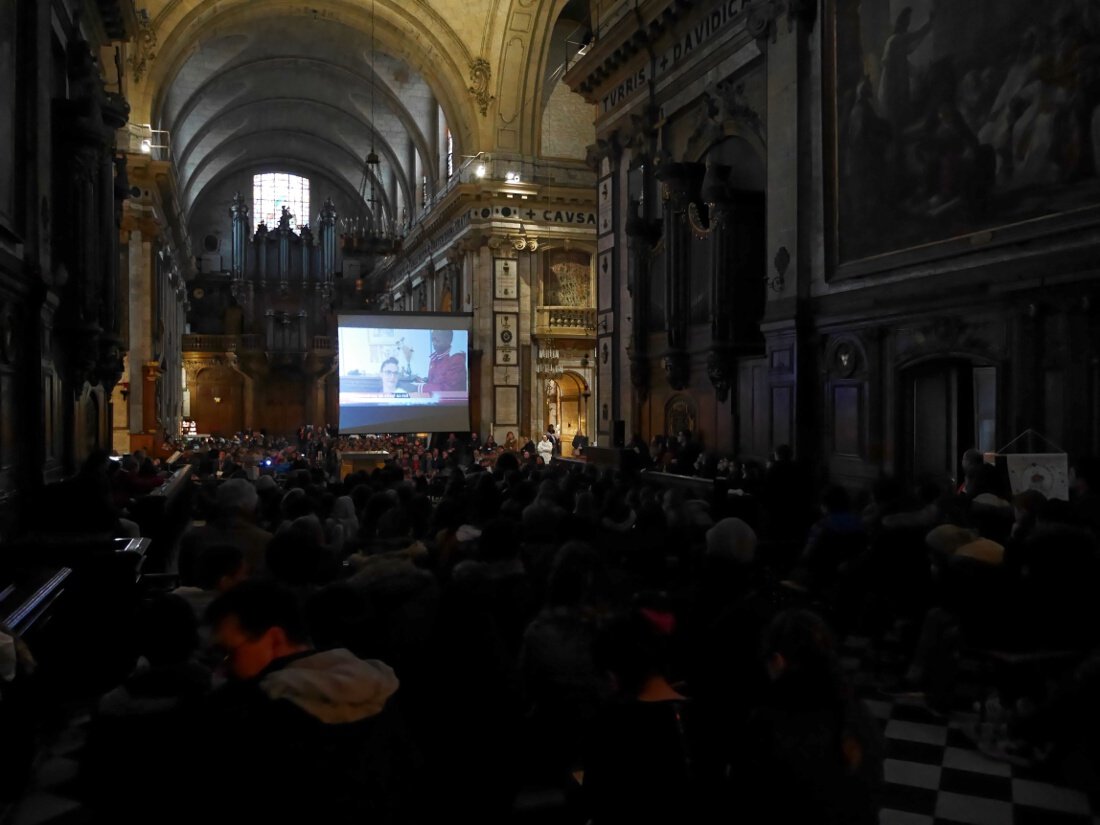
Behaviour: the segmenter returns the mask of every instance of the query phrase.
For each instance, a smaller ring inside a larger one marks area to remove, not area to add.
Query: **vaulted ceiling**
[[[437,151],[437,103],[426,81],[401,60],[371,51],[369,38],[330,20],[275,16],[218,29],[199,41],[161,95],[158,122],[169,132],[185,212],[214,180],[232,171],[264,165],[288,164],[321,168],[356,192],[360,188],[366,155],[373,148],[383,161],[379,191],[392,198],[400,189],[399,203],[412,203],[416,177],[422,171],[431,179]],[[390,202],[391,216],[398,205]]]
[[[499,149],[535,153],[548,63],[557,60],[551,32],[562,11],[580,5],[587,16],[587,0],[316,0],[310,4],[281,0],[137,0],[147,36],[134,57],[143,61],[129,93],[135,123],[146,122],[169,135],[183,213],[188,216],[206,191],[229,176],[247,170],[286,168],[321,171],[352,197],[361,189],[366,155],[373,149],[382,159],[377,189],[391,218],[400,218],[403,206],[413,213],[422,176],[435,188],[445,130],[451,129],[458,154]],[[474,67],[479,65],[489,69],[482,84]],[[523,56],[520,72],[513,68],[517,53]]]

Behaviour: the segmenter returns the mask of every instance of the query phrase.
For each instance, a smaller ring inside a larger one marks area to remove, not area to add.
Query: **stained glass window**
[[[257,227],[262,220],[269,229],[274,229],[279,223],[283,206],[287,207],[292,216],[291,226],[295,227],[308,223],[310,219],[310,183],[308,178],[285,173],[267,173],[254,175],[253,216]]]

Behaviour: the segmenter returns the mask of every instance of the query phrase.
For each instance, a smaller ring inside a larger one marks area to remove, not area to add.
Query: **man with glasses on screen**
[[[398,361],[396,357],[391,357],[382,362],[380,371],[381,379],[381,391],[383,395],[393,397],[399,393],[398,382],[400,370]]]
[[[430,358],[428,378],[422,389],[423,392],[446,391],[467,391],[466,373],[466,358],[464,352],[452,353],[453,330],[432,330],[430,335],[433,351]]]

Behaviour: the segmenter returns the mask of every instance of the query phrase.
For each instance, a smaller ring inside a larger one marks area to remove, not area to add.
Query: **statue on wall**
[[[681,351],[671,351],[663,358],[663,366],[669,386],[676,390],[682,390],[687,388],[690,368],[688,354]]]
[[[723,403],[728,399],[732,381],[732,369],[731,360],[723,350],[713,350],[707,356],[707,374],[710,381],[715,390],[717,400]]]

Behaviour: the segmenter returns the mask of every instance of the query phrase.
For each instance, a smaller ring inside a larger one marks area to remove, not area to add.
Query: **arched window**
[[[308,178],[286,173],[266,173],[254,175],[253,214],[256,227],[262,221],[271,229],[278,225],[283,207],[286,206],[293,217],[292,225],[300,225],[308,223],[310,219],[310,183]]]
[[[454,142],[451,130],[447,128],[446,133],[446,166],[448,180],[454,173]]]

